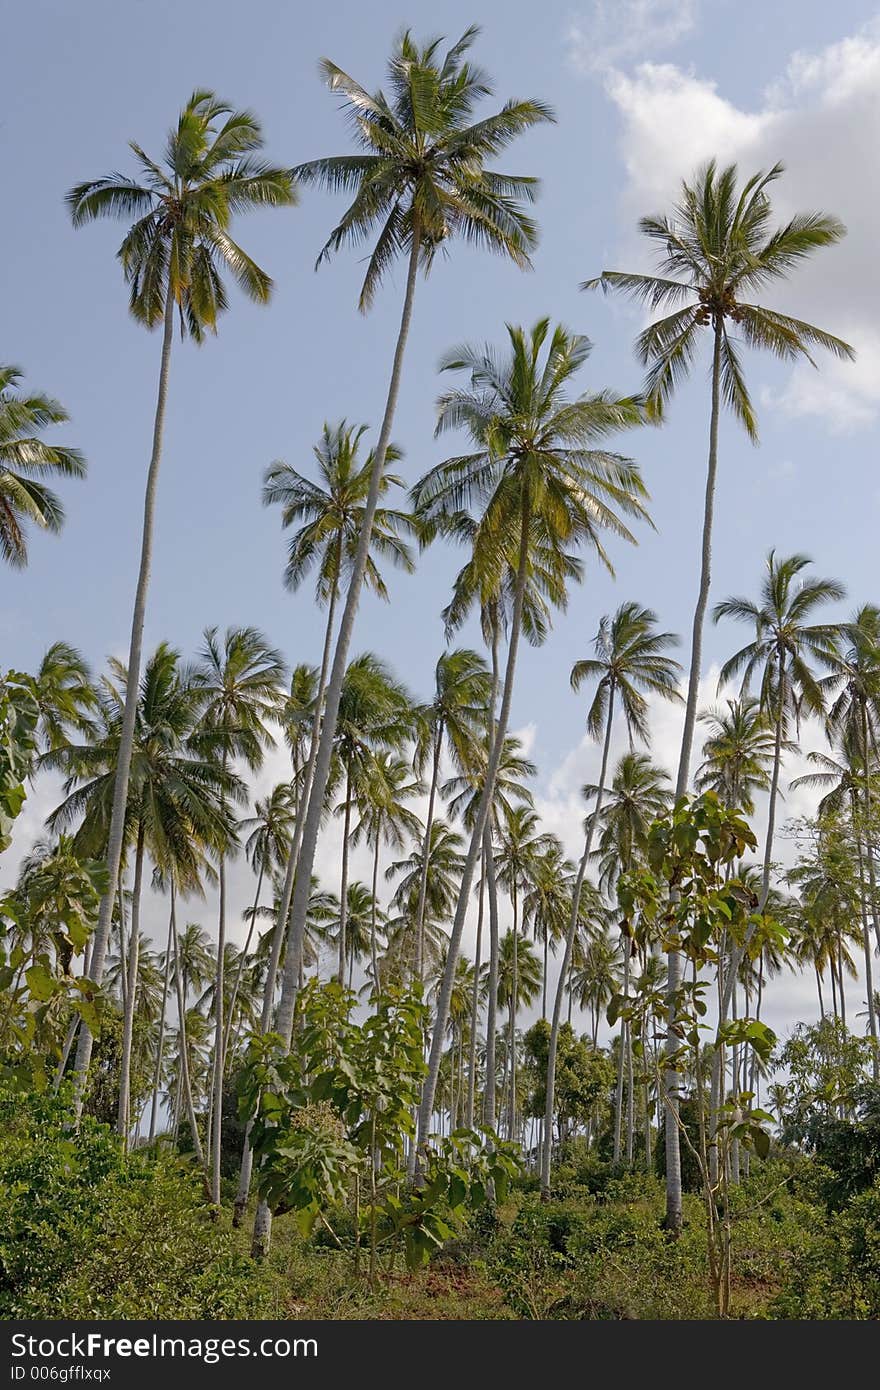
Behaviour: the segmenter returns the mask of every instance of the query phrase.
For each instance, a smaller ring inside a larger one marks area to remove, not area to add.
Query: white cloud
[[[754,110],[738,105],[707,79],[669,63],[640,62],[632,71],[613,66],[604,76],[605,89],[622,118],[621,153],[626,175],[622,210],[628,229],[642,213],[669,209],[679,182],[712,155],[721,163],[735,161],[748,172],[782,161],[787,171],[772,190],[774,206],[780,220],[797,210],[820,208],[837,215],[849,231],[841,245],[820,253],[797,271],[794,283],[774,289],[772,303],[848,339],[858,351],[856,364],[839,363],[820,353],[818,373],[806,364],[796,367],[782,387],[763,394],[764,403],[789,415],[821,418],[832,432],[861,429],[875,422],[880,406],[880,282],[876,276],[875,225],[880,189],[876,151],[880,142],[880,24],[874,22],[859,33],[812,54],[797,52]],[[622,264],[650,266],[648,244],[628,232],[614,254]]]
[[[623,59],[645,56],[669,48],[694,30],[698,8],[697,0],[594,0],[590,12],[570,25],[567,37],[571,62],[582,70],[602,70]]]

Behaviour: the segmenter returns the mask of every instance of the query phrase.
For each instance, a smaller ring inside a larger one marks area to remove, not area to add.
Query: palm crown
[[[39,438],[39,432],[48,426],[66,422],[69,417],[60,403],[43,394],[23,395],[18,389],[23,373],[16,366],[0,366],[0,555],[15,568],[25,567],[28,558],[26,528],[29,523],[52,532],[59,532],[65,519],[61,500],[41,480],[47,476],[84,477],[86,462],[78,450],[65,446],[48,444]]]
[[[635,462],[591,445],[610,433],[642,423],[641,408],[633,398],[618,398],[603,390],[568,399],[564,389],[589,356],[591,342],[558,326],[551,333],[549,319],[542,319],[529,331],[508,325],[509,354],[501,359],[490,346],[456,348],[442,361],[441,370],[467,372],[471,389],[453,388],[439,399],[437,433],[463,426],[477,451],[445,460],[419,481],[412,492],[416,506],[426,525],[442,531],[454,528],[461,509],[474,502],[482,506],[482,517],[471,544],[482,574],[495,577],[493,587],[501,593],[511,562],[511,532],[519,536],[527,526],[530,555],[536,545],[546,547],[557,573],[580,575],[580,563],[567,549],[588,543],[610,571],[614,572],[601,539],[603,529],[634,541],[622,515],[644,519],[646,490]],[[564,603],[564,581],[555,598]],[[549,333],[550,340],[542,363],[542,354]]]
[[[130,308],[134,318],[151,329],[162,320],[169,294],[179,312],[181,332],[201,341],[206,330],[213,331],[228,302],[221,272],[230,273],[248,297],[258,302],[268,301],[272,280],[230,236],[229,227],[233,214],[257,207],[290,205],[297,199],[290,171],[264,162],[255,155],[264,142],[260,125],[249,111],[238,111],[206,90],[195,90],[168,136],[162,163],[152,160],[136,142],[129,143],[140,170],[137,179],[115,173],[74,186],[66,199],[75,227],[101,217],[134,220],[117,253],[130,289]]]
[[[363,523],[374,460],[373,450],[361,461],[358,448],[367,426],[352,427],[344,420],[333,426],[325,423],[321,439],[313,450],[318,466],[318,481],[310,480],[283,461],[275,461],[265,472],[263,494],[264,505],[281,504],[283,528],[298,525],[289,543],[284,577],[287,588],[296,590],[312,567],[317,569],[316,590],[319,601],[326,601],[352,569]],[[372,522],[370,546],[375,553],[408,573],[415,569],[411,552],[403,536],[415,529],[413,518],[401,510],[377,506]],[[364,584],[384,600],[389,595],[373,555],[367,554]],[[379,489],[380,498],[403,483],[397,475],[383,471]],[[385,453],[386,464],[400,460],[403,451],[390,443]]]
[[[519,204],[534,200],[536,179],[486,170],[485,161],[501,153],[519,135],[539,122],[555,119],[549,107],[537,100],[509,101],[494,116],[473,120],[476,105],[493,90],[486,74],[465,58],[479,30],[473,25],[442,55],[440,38],[419,47],[407,30],[397,40],[387,67],[388,92],[371,95],[337,65],[324,58],[319,69],[331,90],[342,95],[361,154],[322,158],[299,165],[292,173],[304,184],[318,184],[334,192],[354,193],[353,200],[326,242],[318,264],[346,244],[360,245],[378,228],[360,296],[360,309],[368,309],[380,283],[398,254],[410,252],[415,231],[422,265],[428,269],[438,248],[454,235],[509,257],[518,265],[526,266],[537,239],[536,225]]]
[[[644,742],[649,742],[648,705],[642,689],[670,700],[680,700],[677,684],[681,671],[679,663],[665,653],[680,640],[675,634],[655,631],[657,618],[654,612],[633,602],[626,602],[620,606],[612,617],[602,616],[594,643],[595,657],[576,661],[571,672],[571,687],[577,691],[585,680],[597,679],[598,685],[587,714],[587,728],[592,738],[598,738],[605,722],[612,695],[617,694],[621,700],[631,745],[636,736]]]
[[[812,363],[811,349],[822,347],[840,358],[853,359],[852,347],[816,326],[752,302],[748,298],[784,276],[818,249],[838,242],[846,230],[836,218],[817,212],[795,214],[785,225],[771,228],[772,207],[767,188],[785,172],[781,163],[751,176],[738,191],[736,164],[719,171],[714,159],[698,171],[692,183],[682,182],[680,199],[671,216],[655,215],[640,219],[640,231],[661,248],[659,276],[608,270],[581,286],[618,289],[653,309],[676,306],[673,312],[651,324],[637,338],[636,351],[648,371],[645,390],[649,410],[659,417],[678,383],[691,372],[701,330],[710,326],[718,339],[721,390],[725,404],[735,413],[753,440],[757,437],[756,420],[732,330],[738,328],[747,347],[765,349],[784,361],[804,359]]]

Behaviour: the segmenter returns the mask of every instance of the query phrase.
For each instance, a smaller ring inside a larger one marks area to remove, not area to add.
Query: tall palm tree
[[[523,899],[523,919],[530,924],[535,939],[541,939],[543,944],[542,1003],[542,1019],[547,1017],[548,952],[551,948],[555,954],[557,942],[564,937],[569,918],[574,865],[564,857],[563,847],[555,836],[549,836],[546,849],[535,857],[531,865],[530,876]]]
[[[146,664],[140,687],[128,792],[126,836],[134,850],[134,875],[119,1093],[118,1131],[126,1141],[129,1130],[129,1088],[132,1035],[138,979],[138,944],[143,876],[147,854],[158,867],[176,863],[181,873],[196,876],[204,848],[220,855],[234,833],[228,804],[244,794],[238,777],[198,749],[192,741],[203,698],[201,683],[190,670],[181,667],[179,653],[162,643]],[[48,764],[68,772],[65,798],[49,819],[50,826],[62,828],[82,818],[75,842],[98,853],[104,852],[114,802],[116,767],[124,731],[127,672],[118,671],[122,690],[105,694],[107,733],[99,742],[65,746],[45,756]]]
[[[231,1026],[231,1011],[235,1005],[259,913],[261,893],[265,876],[278,870],[286,863],[293,833],[295,796],[291,783],[283,783],[276,786],[264,801],[257,800],[254,808],[255,814],[242,820],[240,830],[249,832],[245,844],[245,853],[257,878],[253,904],[247,916],[248,928],[231,996],[230,1015],[226,1023],[224,1045],[225,1054]]]
[[[360,308],[368,309],[381,282],[400,255],[407,257],[406,288],[384,412],[377,442],[358,549],[352,569],[336,645],[294,893],[292,932],[295,940],[302,931],[332,755],[332,743],[375,512],[398,396],[419,266],[428,271],[438,250],[457,236],[528,268],[538,231],[522,205],[535,197],[536,180],[487,169],[486,161],[501,153],[523,132],[554,117],[548,107],[537,101],[509,101],[495,115],[473,120],[476,106],[492,89],[485,73],[468,62],[467,53],[479,30],[472,26],[442,56],[438,39],[419,47],[407,31],[398,38],[387,69],[389,92],[372,95],[336,65],[323,59],[322,71],[331,90],[341,94],[350,114],[360,153],[314,160],[293,171],[300,181],[355,195],[321,252],[322,261],[346,245],[360,245],[373,229],[379,229],[361,291]],[[283,1037],[290,1038],[295,982],[291,979],[278,1017]]]
[[[261,767],[265,751],[275,745],[268,724],[277,718],[287,671],[283,657],[256,628],[228,628],[221,640],[217,628],[206,629],[196,672],[202,689],[203,707],[197,738],[200,745],[220,763],[225,775],[234,759],[242,763],[253,773]],[[215,1014],[214,1085],[211,1111],[212,1169],[212,1191],[214,1203],[220,1204],[220,1186],[224,1026],[223,1009],[226,993],[223,979],[226,959],[226,855],[222,847],[218,862],[219,894],[217,952],[217,975],[213,997]]]
[[[91,715],[95,710],[98,702],[89,665],[77,650],[64,641],[56,641],[47,648],[34,675],[34,691],[40,713],[38,733],[41,748],[46,751],[60,747],[75,734],[85,736],[92,731]]]
[[[647,372],[645,388],[648,410],[661,419],[676,386],[691,373],[704,329],[709,331],[712,343],[708,464],[702,530],[700,577],[694,615],[685,717],[675,791],[676,801],[687,791],[697,711],[703,635],[711,578],[711,553],[718,455],[718,433],[722,404],[731,410],[753,442],[757,440],[756,420],[734,334],[737,328],[747,346],[768,351],[782,361],[813,360],[811,353],[821,347],[839,358],[853,359],[852,347],[821,329],[748,299],[783,278],[819,249],[837,243],[846,232],[839,220],[820,213],[800,213],[774,229],[769,188],[785,172],[782,163],[752,175],[739,188],[736,164],[720,170],[712,159],[682,186],[673,214],[642,217],[639,228],[658,250],[659,275],[607,270],[581,287],[619,290],[649,308],[671,310],[647,327],[637,338],[636,351]],[[666,1124],[667,1227],[676,1234],[681,1228],[681,1182],[678,1126]],[[674,1004],[680,982],[680,958],[674,951],[667,962],[671,1016],[666,1049],[671,1058],[676,1048]],[[672,1067],[668,1068],[668,1104],[676,1107],[677,1083]]]
[[[106,853],[110,888],[102,901],[90,968],[95,984],[101,983],[118,871],[122,853],[129,775],[133,747],[147,595],[151,571],[156,500],[168,388],[175,311],[179,316],[180,333],[200,344],[207,330],[213,332],[228,302],[221,272],[228,271],[251,300],[264,304],[271,294],[272,280],[228,234],[233,214],[258,207],[290,205],[296,200],[290,173],[257,158],[264,139],[254,115],[231,107],[206,90],[194,91],[168,138],[163,163],[152,160],[137,143],[130,143],[139,169],[138,178],[115,173],[79,184],[68,192],[67,203],[75,227],[103,217],[134,219],[117,253],[130,289],[130,312],[148,330],[163,324],[160,370],[151,452],[146,483],[139,568],[133,611],[127,668],[129,673],[110,826]],[[91,1057],[92,1034],[83,1026],[77,1050],[78,1107]]]
[[[460,770],[473,759],[475,744],[485,729],[493,679],[483,659],[476,651],[462,648],[444,652],[436,663],[434,694],[431,701],[417,710],[416,740],[414,762],[416,771],[421,777],[430,763],[429,797],[425,827],[425,843],[423,847],[423,873],[416,920],[417,948],[420,942],[424,917],[428,857],[426,852],[433,822],[441,759],[445,746],[449,749],[455,766]],[[421,951],[417,949],[416,974],[421,979]]]
[[[267,998],[274,999],[276,970],[289,917],[295,876],[318,751],[337,609],[342,583],[351,577],[363,526],[375,455],[373,450],[362,461],[359,450],[367,425],[351,426],[344,420],[333,426],[325,423],[320,441],[314,448],[318,478],[311,480],[286,463],[277,460],[265,471],[263,504],[282,506],[282,527],[297,527],[289,542],[284,578],[286,588],[296,591],[310,572],[316,570],[316,598],[327,610],[322,656],[315,695],[309,707],[309,734],[298,800],[297,822],[279,902],[277,937],[267,976]],[[403,486],[400,477],[382,469],[362,579],[364,586],[387,601],[388,591],[375,557],[388,560],[406,572],[412,572],[415,563],[405,537],[414,530],[413,518],[403,510],[377,505],[391,490]],[[389,442],[385,456],[386,467],[402,458],[402,450]]]
[[[368,781],[376,752],[399,748],[412,727],[412,701],[406,688],[396,680],[387,664],[372,653],[365,653],[352,661],[348,667],[339,705],[334,747],[339,776],[343,784],[343,796],[336,812],[343,817],[343,837],[340,872],[340,920],[338,936],[339,956],[338,979],[344,985],[347,950],[345,942],[349,856],[352,839],[352,816],[356,809],[355,787]],[[296,950],[296,943],[293,938],[290,945]]]
[[[602,759],[593,815],[587,820],[584,845],[573,886],[570,913],[561,968],[556,992],[548,1051],[544,1137],[542,1156],[542,1192],[549,1190],[555,1096],[555,1072],[564,993],[579,921],[581,894],[596,827],[602,812],[613,723],[619,701],[632,749],[636,739],[648,742],[648,694],[672,701],[681,700],[677,686],[682,667],[667,652],[680,641],[673,633],[657,631],[657,614],[631,601],[623,603],[612,616],[603,616],[593,643],[594,657],[581,659],[572,667],[571,684],[575,691],[586,681],[596,681],[596,689],[587,713],[587,732],[595,740],[603,737]]]
[[[647,754],[630,750],[621,757],[613,773],[600,823],[601,827],[596,853],[600,861],[600,885],[610,895],[621,873],[630,873],[647,852],[649,832],[653,821],[668,813],[670,804],[669,775],[666,770],[653,763]],[[583,795],[588,804],[595,798],[596,786],[588,784],[583,789]]]
[[[426,885],[422,930],[425,961],[435,956],[440,937],[439,925],[448,921],[456,902],[463,863],[463,837],[442,819],[435,817],[427,847],[421,836],[408,857],[392,863],[384,875],[389,882],[400,875],[391,902],[400,916],[388,924],[400,941],[407,975],[414,974],[418,944],[416,925],[423,877]],[[426,873],[424,862],[426,851],[428,863]]]
[[[713,790],[725,806],[752,815],[755,809],[754,799],[756,792],[769,792],[775,744],[774,723],[757,697],[746,695],[738,699],[727,699],[725,710],[718,708],[702,712],[698,718],[709,727],[703,746],[703,762],[695,775],[695,787],[700,792]],[[787,751],[793,751],[794,745],[789,743]]]
[[[64,509],[59,497],[41,480],[48,476],[85,477],[86,461],[78,450],[65,446],[47,444],[38,433],[49,426],[66,422],[70,418],[60,403],[42,394],[24,395],[18,390],[23,374],[19,367],[0,365],[0,554],[12,567],[23,568],[28,560],[27,528],[30,523],[51,532],[60,531],[64,521]]]
[[[573,552],[585,545],[611,570],[602,537],[606,530],[633,542],[623,516],[645,518],[645,488],[634,462],[595,446],[611,433],[643,422],[639,402],[603,391],[568,398],[564,392],[591,352],[588,340],[542,318],[530,331],[508,325],[508,353],[501,358],[489,347],[456,349],[443,360],[441,370],[467,372],[470,386],[449,390],[439,401],[437,432],[463,426],[470,438],[474,451],[445,460],[421,479],[413,490],[416,507],[428,526],[443,531],[445,521],[477,498],[484,508],[474,545],[481,573],[496,572],[500,595],[511,552],[511,535],[516,538],[516,575],[503,690],[481,804],[472,831],[452,933],[445,991],[441,992],[421,1110],[420,1137],[426,1139],[446,1021],[445,1014],[474,874],[491,803],[493,785],[509,721],[531,548],[535,541],[557,557],[561,599],[565,594],[564,574],[579,574],[581,564]]]
[[[797,554],[778,561],[772,550],[768,556],[759,603],[740,597],[726,599],[716,605],[712,615],[716,622],[726,617],[752,625],[755,638],[724,663],[718,680],[721,685],[740,675],[743,695],[748,693],[753,678],[760,676],[760,708],[773,720],[775,738],[759,912],[763,910],[769,892],[776,807],[783,743],[793,722],[797,725],[803,713],[821,716],[824,712],[823,692],[810,665],[811,659],[827,666],[833,659],[838,646],[839,624],[809,621],[817,608],[845,597],[844,586],[836,580],[800,577],[811,562],[807,556]]]
[[[421,833],[422,825],[418,815],[405,803],[423,791],[422,782],[412,780],[411,766],[408,761],[386,750],[370,755],[356,780],[354,795],[359,811],[359,819],[352,836],[352,843],[357,844],[363,836],[372,847],[370,956],[373,981],[378,981],[378,951],[377,944],[379,859],[382,846],[387,845],[398,851],[402,850],[408,837],[416,837]],[[427,873],[427,856],[422,872]]]
[[[506,1062],[507,1076],[508,1133],[511,1139],[516,1138],[517,1092],[515,1073],[517,1062],[516,1031],[515,1021],[519,1010],[533,1004],[541,991],[541,963],[528,939],[517,944],[515,933],[511,930],[503,935],[500,942],[498,980],[498,1003],[501,1008],[506,1007],[508,1012]]]

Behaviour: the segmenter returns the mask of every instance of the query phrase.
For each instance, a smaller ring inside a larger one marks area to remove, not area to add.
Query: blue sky
[[[126,650],[160,342],[128,319],[113,223],[72,231],[62,197],[73,182],[128,165],[128,138],[155,152],[189,91],[202,84],[259,113],[271,157],[286,164],[348,148],[345,124],[317,74],[317,59],[326,54],[370,88],[380,85],[390,40],[402,25],[455,38],[473,20],[484,28],[474,53],[495,77],[497,97],[537,95],[554,103],[559,119],[516,144],[507,164],[544,179],[537,211],[543,235],[531,275],[457,247],[419,288],[395,436],[406,452],[403,475],[411,481],[447,451],[432,435],[438,356],[456,341],[500,338],[505,320],[528,323],[545,313],[588,335],[596,345],[582,385],[633,390],[641,377],[630,348],[640,319],[624,305],[578,292],[578,282],[607,266],[645,263],[634,227],[638,214],[668,208],[681,177],[712,152],[752,170],[782,157],[790,171],[778,186],[780,213],[819,205],[845,219],[851,236],[783,290],[777,303],[852,340],[860,352],[855,367],[786,370],[751,357],[746,367],[760,413],[761,447],[755,450],[729,421],[723,425],[713,595],[754,590],[767,549],[807,551],[821,572],[844,578],[855,603],[878,598],[876,557],[880,337],[873,247],[880,109],[880,27],[875,6],[843,0],[833,6],[725,0],[624,0],[606,4],[473,0],[436,7],[342,0],[320,8],[253,1],[244,11],[224,0],[91,0],[78,6],[34,0],[9,12],[3,24],[9,63],[0,118],[0,154],[6,174],[4,356],[25,368],[28,384],[58,396],[72,416],[62,435],[89,458],[88,480],[62,487],[69,520],[61,538],[35,537],[28,570],[3,575],[0,663],[27,669],[59,635],[73,641],[95,663]],[[259,310],[235,296],[215,342],[175,345],[146,645],[168,639],[190,655],[207,624],[256,623],[294,660],[316,659],[320,623],[308,588],[292,598],[280,586],[284,547],[278,515],[260,507],[261,472],[279,456],[305,471],[324,419],[379,422],[403,277],[393,276],[368,318],[355,310],[362,266],[348,253],[315,274],[314,259],[343,204],[307,190],[298,208],[241,220],[236,233],[277,282],[273,305]],[[570,664],[585,653],[601,614],[628,597],[653,605],[666,628],[688,632],[694,598],[706,446],[707,390],[703,363],[659,430],[644,431],[620,442],[643,465],[657,531],[641,530],[638,549],[614,545],[615,583],[588,561],[587,576],[543,650],[523,656],[513,723],[527,729],[548,820],[577,841],[577,788],[593,771],[593,751],[583,746],[583,705],[568,689]],[[379,649],[416,692],[426,693],[442,642],[440,617],[460,556],[439,546],[423,557],[416,577],[391,577],[393,619],[374,601],[363,602],[354,649]],[[706,668],[726,657],[740,633],[713,629],[706,639]],[[676,721],[657,720],[657,756],[673,761]]]

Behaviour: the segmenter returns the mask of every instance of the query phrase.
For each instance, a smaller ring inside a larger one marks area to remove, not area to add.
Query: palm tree
[[[120,1077],[118,1132],[126,1141],[129,1127],[129,1090],[132,1032],[138,979],[138,945],[143,874],[147,853],[159,868],[175,862],[181,875],[197,878],[204,849],[220,854],[234,833],[227,804],[244,793],[238,777],[193,746],[192,737],[203,699],[201,684],[192,672],[180,668],[179,653],[162,643],[147,663],[140,686],[128,794],[126,837],[134,847],[134,877]],[[115,796],[115,773],[122,739],[127,672],[117,671],[124,690],[105,692],[106,734],[98,742],[66,746],[46,755],[46,764],[68,771],[65,799],[49,818],[50,826],[63,828],[82,817],[75,843],[99,853],[104,850]]]
[[[639,230],[659,249],[659,276],[607,270],[581,287],[619,290],[654,311],[662,307],[672,311],[648,326],[635,342],[639,359],[648,369],[645,386],[648,409],[660,419],[677,385],[691,373],[703,329],[711,330],[712,352],[709,446],[702,535],[699,589],[694,614],[685,718],[675,791],[676,801],[687,792],[697,709],[704,625],[710,587],[712,535],[718,455],[718,432],[722,403],[730,409],[755,443],[758,429],[733,331],[738,327],[747,346],[768,351],[783,361],[808,360],[817,346],[851,361],[853,348],[821,329],[746,299],[789,273],[819,249],[837,243],[846,232],[839,220],[819,213],[796,214],[782,226],[771,228],[772,208],[767,189],[785,172],[781,162],[748,178],[739,190],[736,164],[720,170],[712,159],[682,189],[673,214],[642,217]],[[681,1186],[678,1126],[666,1124],[667,1226],[675,1234],[681,1229]],[[674,1003],[680,980],[680,957],[673,951],[668,960],[668,988],[672,1011],[666,1049],[671,1056],[676,1047]],[[668,1075],[669,1104],[675,1107],[676,1080],[671,1068]]]
[[[340,702],[334,743],[338,774],[343,780],[343,799],[336,812],[343,817],[343,839],[341,860],[339,946],[338,980],[344,985],[347,950],[345,941],[349,853],[352,837],[352,814],[355,809],[355,786],[367,781],[375,752],[399,747],[410,731],[412,722],[412,701],[405,687],[394,677],[386,663],[370,652],[351,661],[347,671]],[[292,937],[291,945],[296,951],[296,939]]]
[[[373,96],[336,65],[323,59],[322,72],[331,90],[341,94],[349,110],[360,153],[314,160],[293,171],[300,181],[355,195],[318,258],[322,261],[346,245],[361,245],[373,228],[380,228],[367,268],[359,307],[367,311],[383,278],[399,255],[407,256],[406,288],[384,412],[377,442],[357,553],[352,567],[327,696],[294,893],[292,933],[297,940],[305,922],[308,893],[331,762],[338,709],[399,390],[419,265],[428,271],[440,246],[445,250],[455,235],[526,267],[537,240],[537,228],[522,206],[536,195],[535,179],[487,170],[485,161],[504,151],[520,133],[554,117],[548,107],[537,101],[510,101],[496,114],[473,122],[474,107],[492,91],[486,75],[465,57],[479,30],[472,26],[441,56],[439,39],[419,47],[407,31],[398,38],[388,66],[389,97],[380,92]],[[289,1040],[292,1024],[295,980],[291,975],[280,1012],[281,1034]]]
[[[541,988],[541,963],[532,946],[526,939],[517,944],[514,930],[503,934],[500,942],[498,980],[498,1005],[508,1009],[507,1046],[505,1061],[509,1112],[507,1117],[509,1138],[514,1139],[517,1132],[516,1116],[517,1092],[515,1075],[517,1053],[515,1020],[520,1009],[529,1007],[539,995]]]
[[[534,883],[540,860],[554,850],[562,850],[556,837],[541,831],[539,818],[530,806],[520,804],[501,816],[498,828],[498,845],[495,857],[496,882],[507,892],[512,907],[512,970],[510,1035],[512,1051],[512,1064],[510,1069],[509,1138],[513,1139],[513,1118],[516,1113],[516,1068],[517,978],[520,913],[523,897]]]
[[[601,830],[596,854],[600,857],[600,886],[610,894],[620,874],[631,872],[647,852],[649,832],[653,822],[668,813],[670,800],[669,775],[666,770],[654,764],[647,754],[630,751],[621,757],[614,771],[601,817]],[[589,783],[583,789],[584,799],[589,803],[595,798],[597,788]]]
[[[709,730],[703,745],[703,762],[695,775],[695,787],[700,792],[713,791],[725,806],[752,815],[755,809],[754,798],[756,792],[767,792],[770,788],[775,739],[773,722],[757,697],[747,695],[740,698],[726,700],[726,711],[718,708],[702,712],[699,717]],[[785,751],[793,751],[795,745],[788,743]]]
[[[587,732],[596,741],[605,734],[594,814],[587,820],[584,847],[573,886],[569,922],[555,1000],[548,1051],[544,1140],[542,1155],[542,1192],[549,1190],[555,1093],[555,1071],[563,1000],[579,919],[581,895],[596,826],[602,811],[613,722],[619,699],[632,749],[637,738],[646,743],[649,737],[647,693],[672,701],[680,700],[677,683],[681,670],[680,664],[666,653],[680,640],[672,633],[656,631],[657,617],[653,611],[630,601],[621,605],[612,617],[602,616],[593,645],[595,656],[577,661],[571,670],[571,687],[577,691],[585,681],[596,680],[596,690],[587,713]]]
[[[563,847],[555,836],[549,836],[546,849],[535,857],[530,867],[530,877],[523,899],[523,920],[530,923],[536,941],[539,937],[543,943],[542,992],[542,1019],[547,1017],[547,993],[548,953],[551,947],[555,954],[557,941],[564,937],[570,911],[571,893],[575,866],[564,857]]]
[[[414,974],[418,943],[416,925],[423,878],[426,884],[425,902],[422,928],[425,962],[436,954],[441,936],[438,930],[439,924],[448,921],[456,902],[463,863],[463,837],[443,820],[435,817],[427,846],[420,837],[409,856],[393,863],[386,869],[385,878],[390,881],[400,875],[391,902],[400,916],[389,922],[389,929],[399,941],[408,974]],[[427,850],[427,871],[424,863]]]
[[[151,569],[156,499],[168,387],[175,310],[179,317],[180,333],[200,344],[206,331],[216,331],[218,318],[228,305],[221,272],[227,270],[251,300],[265,304],[273,287],[270,278],[228,235],[232,214],[257,207],[291,205],[296,197],[289,171],[266,164],[255,155],[263,144],[261,128],[251,113],[237,111],[207,91],[194,91],[168,138],[164,166],[148,157],[139,144],[130,143],[139,168],[139,179],[115,173],[77,185],[66,196],[74,227],[105,217],[133,220],[118,253],[130,292],[130,310],[135,320],[150,330],[163,323],[160,371],[150,462],[147,475],[141,548],[127,667],[129,674],[107,848],[109,889],[102,903],[91,962],[92,980],[101,983],[124,835],[129,776],[133,748],[147,595]],[[83,1026],[77,1050],[78,1109],[91,1056],[92,1034]]]
[[[479,498],[484,510],[474,544],[480,572],[497,574],[500,596],[511,552],[511,535],[516,538],[516,575],[503,690],[481,804],[472,831],[452,933],[446,990],[441,993],[421,1111],[420,1134],[426,1138],[446,1020],[445,1014],[476,864],[492,798],[492,789],[509,721],[530,556],[535,541],[557,559],[558,599],[565,599],[565,575],[580,575],[580,563],[570,551],[586,544],[610,570],[601,535],[606,529],[632,542],[633,538],[621,516],[645,518],[645,491],[637,465],[623,457],[591,446],[612,432],[642,423],[642,409],[635,400],[597,391],[568,399],[564,391],[591,352],[589,340],[541,319],[530,332],[508,325],[509,353],[502,360],[489,348],[458,347],[444,359],[440,369],[468,372],[471,387],[451,389],[440,399],[437,432],[464,426],[475,450],[437,465],[414,487],[415,508],[428,527],[443,531],[445,521]]]
[[[64,510],[60,499],[41,481],[45,476],[85,477],[86,461],[78,450],[65,446],[47,444],[39,436],[39,432],[51,425],[64,423],[70,418],[60,403],[44,395],[22,395],[18,388],[23,376],[20,367],[0,366],[0,553],[12,567],[23,568],[28,560],[27,525],[32,524],[51,532],[59,532],[64,522]]]
[[[491,693],[491,676],[484,661],[477,652],[467,649],[455,649],[443,653],[436,664],[434,694],[431,702],[417,709],[417,730],[414,763],[417,774],[421,777],[430,762],[431,771],[423,853],[423,877],[420,889],[416,921],[417,952],[416,973],[421,978],[421,936],[424,917],[428,857],[426,852],[433,822],[441,759],[445,747],[449,748],[456,768],[460,771],[473,760],[475,744],[484,730]]]
[[[314,449],[319,481],[314,482],[280,460],[265,471],[263,505],[281,504],[283,527],[298,526],[289,543],[284,585],[294,592],[312,569],[317,569],[316,598],[328,610],[317,690],[309,707],[309,739],[299,800],[303,813],[308,804],[317,752],[340,586],[354,564],[363,523],[374,458],[372,450],[362,462],[358,450],[367,425],[352,427],[344,420],[334,426],[325,423],[321,439]],[[403,537],[413,530],[413,519],[401,510],[375,506],[369,547],[408,573],[414,569],[411,551]],[[279,904],[278,939],[268,972],[269,993],[273,999],[282,933],[288,920],[305,816],[299,814]],[[385,601],[389,594],[375,560],[368,550],[362,583]],[[379,486],[379,498],[403,485],[398,475],[383,471]],[[398,461],[403,453],[391,443],[386,450],[386,465]]]
[[[799,724],[802,712],[819,716],[824,713],[823,692],[809,664],[811,659],[829,665],[837,649],[839,625],[808,622],[814,610],[829,602],[840,600],[845,592],[843,585],[833,579],[799,578],[811,559],[798,554],[779,561],[772,550],[768,556],[759,604],[745,598],[729,598],[717,604],[712,615],[716,622],[725,616],[754,626],[755,637],[724,664],[719,677],[719,685],[741,675],[743,695],[748,693],[752,678],[760,674],[760,706],[773,722],[775,737],[761,895],[758,910],[762,912],[769,893],[776,806],[783,744],[792,719]]]
[[[360,816],[352,837],[354,845],[364,836],[373,849],[371,896],[370,955],[373,981],[378,982],[377,928],[378,914],[378,880],[380,852],[384,843],[398,851],[403,849],[407,836],[418,837],[422,828],[418,815],[406,805],[406,801],[424,791],[421,782],[412,780],[410,763],[386,750],[370,755],[357,780],[354,793]],[[427,872],[427,855],[423,869]]]
[[[295,794],[290,783],[283,783],[276,786],[265,800],[256,800],[254,816],[243,819],[240,826],[241,831],[250,831],[245,843],[246,856],[257,875],[257,881],[253,905],[247,914],[248,928],[231,997],[230,1014],[226,1025],[223,1051],[225,1055],[231,1028],[231,1013],[235,1005],[259,912],[260,899],[265,875],[279,869],[286,863],[293,831]]]
[[[48,647],[40,662],[34,677],[34,691],[40,713],[38,732],[40,746],[45,751],[55,749],[68,742],[72,734],[84,736],[92,731],[91,716],[98,702],[89,666],[77,650],[64,641],[56,641]]]
[[[238,759],[253,773],[261,767],[265,750],[275,746],[267,724],[277,718],[286,672],[285,660],[256,628],[228,628],[221,641],[216,628],[206,629],[197,669],[204,705],[197,737],[200,745],[228,771],[231,762]],[[217,954],[217,977],[213,996],[215,1012],[214,1083],[211,1112],[212,1166],[212,1191],[215,1204],[220,1202],[220,1180],[224,1026],[223,1008],[226,995],[223,978],[226,955],[226,874],[225,851],[221,846],[218,868],[219,896]]]

